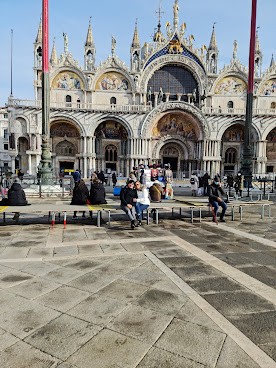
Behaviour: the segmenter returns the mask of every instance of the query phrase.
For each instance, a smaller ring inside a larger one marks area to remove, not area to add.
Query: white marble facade
[[[212,176],[216,173],[236,173],[240,169],[243,149],[243,130],[245,118],[247,82],[247,71],[237,58],[237,44],[235,40],[233,56],[229,64],[219,71],[218,66],[219,53],[214,28],[209,47],[196,48],[193,36],[185,36],[185,25],[179,26],[178,9],[174,8],[174,29],[168,22],[166,37],[158,27],[154,40],[141,46],[136,25],[130,53],[131,57],[130,68],[116,56],[116,41],[113,36],[111,55],[96,67],[95,60],[96,49],[90,23],[84,50],[84,67],[80,66],[78,61],[73,59],[67,37],[63,53],[58,57],[54,44],[50,64],[51,107],[50,116],[53,165],[56,174],[63,168],[80,169],[86,178],[92,170],[105,170],[110,169],[127,176],[134,166],[159,162],[170,163],[179,176],[183,174],[190,175],[191,171],[209,172]],[[13,171],[17,165],[30,174],[35,174],[40,160],[41,130],[41,25],[34,45],[35,101],[8,99],[10,146],[9,152]],[[253,172],[259,174],[276,171],[276,65],[272,57],[271,66],[262,74],[260,67],[263,56],[257,39],[252,144],[254,155]],[[174,73],[177,81],[165,81]]]

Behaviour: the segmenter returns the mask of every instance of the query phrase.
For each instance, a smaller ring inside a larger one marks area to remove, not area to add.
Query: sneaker
[[[141,220],[137,220],[139,221],[135,224],[136,226],[137,227],[143,226],[142,225],[142,221]]]
[[[135,222],[133,221],[131,221],[131,230],[134,230],[135,228]]]
[[[220,219],[220,223],[221,222],[225,223],[226,221],[224,219]]]

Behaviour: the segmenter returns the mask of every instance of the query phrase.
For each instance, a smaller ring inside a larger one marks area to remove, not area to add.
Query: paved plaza
[[[8,216],[6,225],[0,227],[0,368],[9,368],[195,368],[211,367],[222,368],[276,368],[276,226],[276,211],[273,205],[271,218],[260,219],[260,206],[250,206],[243,209],[243,220],[230,221],[229,213],[226,224],[213,224],[209,216],[191,224],[187,216],[171,218],[171,214],[161,214],[159,224],[151,223],[131,231],[123,215],[112,215],[111,229],[104,225],[97,229],[94,220],[69,221],[66,230],[59,221],[52,230],[46,217],[32,219],[23,214],[17,224]]]

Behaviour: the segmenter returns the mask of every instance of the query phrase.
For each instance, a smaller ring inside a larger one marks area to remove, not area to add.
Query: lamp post
[[[246,118],[244,136],[244,151],[242,163],[242,172],[244,176],[245,180],[245,187],[249,189],[251,185],[252,181],[252,166],[253,154],[251,140],[252,123],[253,107],[254,81],[255,52],[256,36],[256,26],[257,4],[257,0],[252,0],[252,5],[251,28],[250,48],[249,61],[249,71],[248,82],[247,97],[246,114]]]
[[[42,144],[42,148],[41,161],[38,167],[38,171],[42,185],[53,184],[53,173],[51,157],[50,146],[50,121],[49,117],[50,111],[50,101],[49,78],[49,3],[48,5],[49,0],[42,0]]]

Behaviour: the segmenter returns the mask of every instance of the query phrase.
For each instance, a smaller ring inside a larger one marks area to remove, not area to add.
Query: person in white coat
[[[192,196],[197,196],[197,193],[199,185],[199,180],[196,174],[194,173],[193,173],[190,179],[191,188],[192,194]]]
[[[136,202],[136,210],[138,222],[137,226],[141,226],[142,224],[142,212],[149,208],[150,203],[149,194],[149,193],[145,185],[143,185],[138,181],[136,181],[135,186],[136,191],[137,189],[137,194],[138,198],[136,198],[135,197],[134,202]]]

